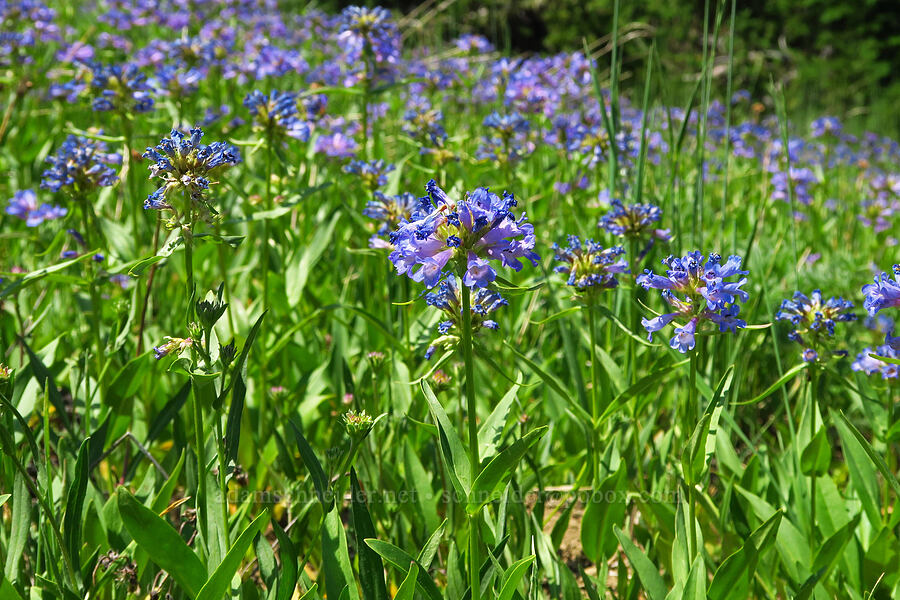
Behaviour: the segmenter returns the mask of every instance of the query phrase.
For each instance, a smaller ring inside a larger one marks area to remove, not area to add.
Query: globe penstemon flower
[[[68,212],[66,208],[46,203],[38,205],[37,196],[33,190],[18,190],[9,201],[6,209],[6,213],[16,217],[25,221],[28,227],[36,227],[45,221],[58,219],[66,216]]]
[[[617,275],[629,272],[628,262],[621,257],[626,251],[620,246],[605,248],[590,238],[583,243],[579,237],[572,235],[567,238],[568,245],[564,248],[555,242],[552,247],[555,253],[555,260],[565,263],[554,268],[555,272],[567,274],[567,285],[573,286],[580,295],[590,297],[605,290],[618,287]]]
[[[438,324],[439,337],[432,342],[426,352],[425,358],[429,360],[439,345],[450,350],[459,343],[459,332],[462,325],[462,302],[460,292],[455,277],[451,274],[441,281],[437,291],[430,291],[425,294],[425,299],[428,304],[443,311],[448,318]],[[498,309],[509,304],[498,292],[484,288],[479,288],[472,297],[471,306],[471,328],[473,335],[483,329],[496,330],[500,325],[488,317]]]
[[[311,130],[310,124],[299,117],[298,100],[296,94],[274,90],[267,95],[257,89],[246,96],[243,102],[253,118],[254,129],[262,133],[268,140],[273,141],[287,137],[297,139],[304,142],[309,139]]]
[[[342,168],[344,173],[356,175],[363,184],[366,189],[373,191],[382,186],[386,185],[388,181],[387,174],[395,169],[394,165],[386,163],[381,159],[371,161],[353,160]]]
[[[655,274],[649,269],[637,277],[636,282],[646,289],[659,289],[666,302],[675,310],[650,319],[641,319],[651,341],[653,333],[676,321],[685,323],[676,328],[670,342],[671,347],[685,353],[695,349],[697,333],[735,331],[746,326],[746,322],[736,316],[740,313],[740,304],[748,299],[748,293],[740,288],[748,280],[741,276],[750,273],[741,269],[741,257],[732,256],[722,265],[720,255],[712,253],[707,260],[700,251],[689,253],[682,258],[670,256],[663,261],[669,268],[664,276]],[[731,277],[740,277],[736,280],[726,281]]]
[[[189,135],[173,129],[168,138],[163,138],[155,148],[148,148],[143,156],[154,161],[150,168],[151,178],[161,179],[164,183],[144,201],[144,209],[171,210],[179,220],[192,221],[195,213],[202,218],[209,220],[218,213],[207,200],[207,193],[217,174],[241,162],[240,152],[234,147],[222,142],[214,142],[208,145],[202,144],[203,131],[198,127],[190,130]],[[188,205],[179,205],[173,198],[180,195]]]
[[[117,65],[108,65],[97,63],[90,64],[91,72],[90,87],[96,94],[92,100],[92,108],[96,111],[117,111],[123,114],[150,112],[154,106],[154,100],[151,94],[152,89],[145,75],[133,64]]]
[[[375,234],[369,238],[369,248],[393,249],[393,245],[385,239],[402,221],[409,218],[412,212],[417,205],[419,199],[411,193],[404,193],[393,196],[388,196],[376,190],[373,195],[373,199],[368,201],[366,207],[362,212],[363,215],[380,223]]]
[[[451,200],[432,179],[426,186],[427,195],[423,197],[409,219],[402,222],[389,238],[395,249],[389,256],[398,272],[431,288],[449,273],[454,273],[461,279],[464,286],[484,288],[496,279],[497,273],[489,261],[499,261],[501,265],[517,271],[522,268],[521,258],[526,258],[536,266],[540,258],[534,250],[535,238],[533,227],[523,215],[518,221],[510,210],[517,204],[512,194],[504,193],[502,198],[484,188],[477,188],[458,201]]]
[[[55,192],[63,191],[73,198],[81,198],[101,187],[113,186],[118,180],[118,175],[111,165],[121,165],[121,155],[109,152],[105,142],[70,134],[55,153],[49,156],[45,161],[51,166],[42,173],[41,188]]]
[[[883,357],[896,360],[900,359],[900,349],[895,348],[888,344],[886,344],[873,349],[868,347],[858,354],[855,361],[851,364],[851,370],[862,372],[869,376],[876,374],[880,374],[883,379],[900,379],[900,365],[893,363],[888,363],[876,357]],[[899,337],[893,339],[900,339],[900,335]]]
[[[892,266],[893,275],[892,279],[885,271],[875,278],[874,283],[865,285],[861,290],[865,297],[863,306],[871,317],[883,309],[900,307],[900,265],[896,264]]]
[[[812,363],[822,361],[828,357],[848,355],[846,350],[833,348],[833,340],[836,323],[853,321],[857,319],[856,313],[852,312],[854,304],[839,297],[832,297],[824,301],[820,290],[814,290],[809,297],[798,291],[789,299],[784,300],[775,316],[776,320],[787,320],[795,326],[788,336],[791,341],[799,343],[804,349],[801,354],[802,361]]]

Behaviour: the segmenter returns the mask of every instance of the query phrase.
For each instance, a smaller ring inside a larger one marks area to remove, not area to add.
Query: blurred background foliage
[[[733,89],[748,89],[755,98],[767,98],[771,81],[785,85],[788,112],[798,121],[824,114],[844,114],[848,125],[895,135],[900,129],[897,107],[900,102],[900,1],[887,0],[735,0]],[[499,50],[525,54],[578,50],[586,40],[596,57],[608,55],[614,0],[382,0],[377,3],[407,16],[407,36],[415,36],[415,42],[435,43],[438,38],[450,39],[462,33],[478,33],[487,36]],[[724,95],[728,65],[728,45],[732,0],[621,0],[619,18],[623,89],[642,85],[642,71],[654,40],[666,75],[665,83],[671,100],[680,104],[689,93],[701,67],[705,29],[709,45],[716,41],[715,80],[720,97]],[[355,2],[323,1],[316,4],[335,11]],[[717,12],[721,12],[722,22],[717,41],[713,36]]]

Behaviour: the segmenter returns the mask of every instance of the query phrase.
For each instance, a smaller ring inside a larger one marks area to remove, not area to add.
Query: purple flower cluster
[[[440,284],[436,292],[432,291],[425,294],[425,299],[428,304],[442,310],[448,318],[438,323],[438,330],[442,337],[435,340],[426,352],[425,359],[430,359],[438,344],[451,345],[456,339],[451,331],[459,329],[462,321],[462,309],[460,293],[454,276],[450,273]],[[473,333],[483,329],[496,329],[500,326],[493,320],[487,317],[501,307],[509,304],[498,292],[482,288],[474,292],[471,300],[472,328]]]
[[[51,166],[42,173],[41,188],[57,192],[64,188],[75,197],[91,192],[98,187],[113,186],[118,180],[117,172],[109,165],[118,165],[122,162],[118,153],[110,153],[104,142],[79,136],[69,135],[57,151],[45,160]]]
[[[879,276],[875,278],[874,283],[865,285],[862,289],[865,299],[863,306],[872,317],[881,310],[885,308],[900,307],[900,265],[895,264],[892,269],[894,277],[890,278],[888,274],[883,271]]]
[[[617,236],[635,239],[655,239],[667,242],[672,239],[668,229],[657,229],[652,226],[661,219],[661,211],[658,207],[648,203],[639,203],[624,205],[621,200],[616,198],[611,200],[611,210],[601,217],[598,226],[612,234]]]
[[[246,96],[243,103],[254,118],[254,123],[257,129],[274,138],[286,136],[304,141],[309,140],[311,128],[309,123],[299,118],[298,113],[298,100],[295,94],[288,92],[280,92],[274,89],[268,96],[259,91],[255,90]]]
[[[394,165],[385,163],[381,158],[370,162],[359,160],[353,160],[342,168],[345,173],[356,175],[367,189],[374,190],[387,184],[387,174],[395,169]]]
[[[784,300],[775,316],[776,320],[783,320],[791,322],[794,328],[787,337],[805,347],[802,356],[805,362],[815,362],[827,350],[831,356],[846,356],[846,350],[835,350],[830,348],[830,340],[834,335],[836,322],[847,322],[857,320],[857,315],[852,311],[854,307],[853,303],[838,297],[832,297],[824,301],[820,290],[816,289],[808,296],[799,291],[795,292],[792,298]]]
[[[370,8],[357,6],[348,6],[341,14],[341,28],[338,40],[347,55],[348,62],[357,62],[370,52],[376,63],[396,63],[400,57],[400,35],[396,25],[391,19],[391,12],[381,7]]]
[[[127,113],[135,112],[140,113],[152,111],[155,101],[151,95],[152,89],[145,76],[135,64],[120,64],[107,65],[99,63],[94,63],[89,66],[92,70],[90,85],[96,94],[92,101],[92,106],[95,111],[119,111]]]
[[[385,236],[398,227],[402,221],[409,218],[412,212],[417,205],[419,199],[411,193],[403,193],[392,197],[375,190],[372,200],[368,201],[366,207],[361,213],[365,216],[380,222],[377,233],[370,238],[369,243],[370,248],[392,248],[394,247],[380,236]]]
[[[476,151],[476,158],[485,161],[493,161],[502,164],[515,164],[535,150],[535,144],[529,139],[530,123],[524,116],[517,112],[504,115],[494,112],[487,116],[482,125],[490,130],[490,134],[482,138],[482,143]]]
[[[624,258],[618,258],[626,251],[620,246],[605,248],[594,241],[589,239],[583,243],[578,236],[570,235],[567,239],[568,246],[562,247],[558,244],[554,243],[552,247],[555,253],[555,260],[565,263],[554,268],[555,272],[568,274],[567,284],[576,288],[579,292],[588,293],[613,288],[618,286],[616,275],[629,272],[628,263]]]
[[[900,365],[883,361],[873,357],[872,354],[887,358],[896,359],[900,359],[900,348],[885,344],[874,349],[866,348],[857,355],[856,359],[851,366],[852,370],[862,372],[870,376],[877,373],[881,375],[883,379],[895,379],[900,378]],[[898,337],[892,339],[900,339],[900,335]]]
[[[28,189],[17,191],[10,200],[6,209],[6,213],[26,221],[27,227],[35,227],[47,220],[52,220],[64,217],[68,212],[66,208],[43,203],[39,206],[37,202],[37,197],[33,190]]]
[[[732,277],[746,275],[748,271],[741,270],[741,257],[731,255],[723,265],[719,254],[710,254],[707,260],[699,250],[680,257],[670,256],[662,261],[668,267],[665,276],[655,274],[649,269],[637,277],[636,282],[646,289],[659,289],[664,299],[675,311],[650,319],[642,318],[642,323],[648,332],[648,338],[652,340],[652,334],[664,328],[675,319],[685,321],[684,325],[674,330],[675,335],[670,341],[670,347],[685,353],[695,348],[695,335],[705,322],[715,325],[719,332],[732,331],[745,327],[746,323],[737,317],[740,311],[739,303],[748,300],[748,293],[740,288],[748,281],[744,276],[734,281],[725,281]]]
[[[150,168],[151,176],[164,180],[163,185],[150,195],[144,202],[144,209],[168,209],[172,208],[166,199],[171,195],[186,191],[193,200],[200,200],[211,183],[209,178],[221,171],[240,162],[241,158],[237,149],[230,145],[222,142],[217,142],[207,145],[200,143],[204,132],[198,127],[190,130],[189,137],[177,130],[172,130],[169,138],[163,138],[155,148],[148,148],[143,156],[156,162]]]
[[[534,229],[524,215],[517,221],[511,210],[517,204],[512,194],[505,192],[501,197],[482,187],[466,194],[464,200],[452,201],[433,179],[426,186],[427,195],[422,198],[408,220],[403,220],[389,238],[395,249],[389,256],[399,274],[405,274],[415,281],[423,282],[429,288],[433,287],[447,274],[455,272],[466,286],[484,288],[497,277],[496,271],[489,261],[494,260],[517,271],[523,266],[519,258],[526,258],[536,266],[540,258],[534,251],[535,241]]]

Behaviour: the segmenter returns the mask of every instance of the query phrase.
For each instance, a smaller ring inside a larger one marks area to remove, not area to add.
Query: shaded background
[[[756,98],[765,98],[772,80],[784,84],[789,112],[797,118],[828,113],[842,115],[870,127],[898,129],[897,107],[900,103],[900,3],[896,0],[740,0],[736,2],[734,52],[734,89],[749,89]],[[415,42],[432,43],[464,33],[479,33],[488,37],[499,49],[517,53],[570,51],[583,48],[583,39],[596,47],[601,64],[609,64],[602,42],[612,29],[613,0],[496,0],[485,2],[470,0],[381,0],[378,4],[414,18],[406,29],[408,36],[422,37]],[[663,66],[663,80],[673,99],[685,98],[700,69],[703,45],[705,0],[621,0],[619,22],[623,61],[623,89],[642,84],[642,71],[654,40]],[[716,80],[718,96],[724,96],[727,71],[728,41],[732,2],[711,0],[708,5],[708,39],[711,43],[717,10],[722,10],[722,25],[717,45]],[[337,10],[354,2],[324,1],[319,6]]]

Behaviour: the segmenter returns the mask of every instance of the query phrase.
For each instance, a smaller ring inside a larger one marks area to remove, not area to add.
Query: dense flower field
[[[530,599],[535,598],[892,598],[900,596],[900,554],[897,470],[900,282],[900,144],[879,132],[851,132],[834,116],[800,123],[785,115],[780,85],[761,99],[731,88],[731,74],[713,77],[713,58],[729,49],[729,14],[718,15],[691,96],[674,99],[652,49],[634,95],[621,94],[617,35],[610,54],[512,57],[473,34],[427,48],[410,17],[353,6],[338,14],[280,9],[273,0],[56,2],[0,0],[0,342],[0,541],[2,598]]]

